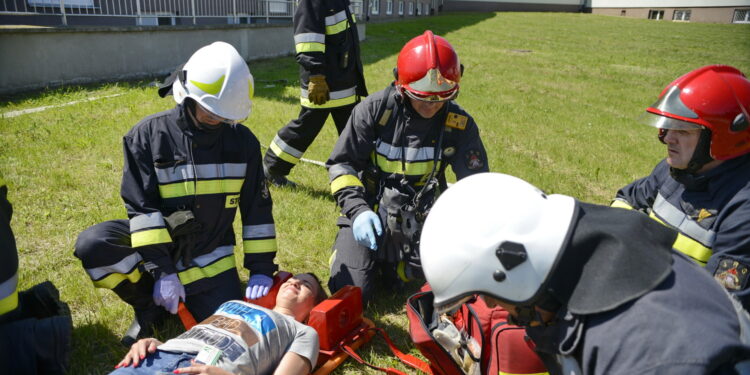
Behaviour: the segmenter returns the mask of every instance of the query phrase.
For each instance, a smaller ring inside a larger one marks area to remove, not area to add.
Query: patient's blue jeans
[[[140,363],[138,367],[133,367],[132,363],[129,367],[123,367],[116,369],[109,374],[111,375],[160,375],[173,374],[174,369],[191,366],[191,360],[195,358],[195,354],[177,353],[158,350],[155,353],[147,355]]]

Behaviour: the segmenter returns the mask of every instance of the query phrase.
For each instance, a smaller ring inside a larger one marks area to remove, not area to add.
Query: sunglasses
[[[444,93],[422,94],[416,93],[405,89],[403,90],[406,94],[406,95],[413,99],[426,102],[440,102],[452,100],[456,97],[458,93],[458,89],[448,92]]]

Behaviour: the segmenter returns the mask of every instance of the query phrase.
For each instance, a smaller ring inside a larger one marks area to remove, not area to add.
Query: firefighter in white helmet
[[[502,306],[510,312],[512,323],[524,326],[551,374],[683,374],[745,373],[750,357],[750,348],[747,344],[748,315],[730,295],[706,273],[682,254],[671,249],[677,232],[636,212],[585,203],[564,195],[549,195],[521,179],[499,173],[486,173],[468,177],[456,183],[437,200],[425,222],[421,239],[422,262],[424,273],[435,295],[434,302],[438,310],[446,311],[478,293],[491,306]]]
[[[253,78],[244,60],[230,43],[215,42],[196,51],[184,65],[176,70],[159,91],[162,98],[171,91],[177,104],[173,109],[148,116],[132,128],[123,138],[125,160],[121,189],[129,220],[113,220],[94,225],[80,234],[74,250],[96,287],[111,289],[134,309],[136,318],[123,339],[124,344],[129,345],[138,337],[151,334],[151,327],[162,319],[166,312],[176,313],[180,299],[199,322],[207,317],[225,301],[243,297],[233,255],[235,240],[232,226],[237,211],[241,212],[244,265],[250,272],[250,280],[245,290],[244,297],[257,298],[267,293],[277,266],[274,262],[276,247],[272,201],[264,179],[259,142],[253,133],[239,122],[250,114],[253,91]]]

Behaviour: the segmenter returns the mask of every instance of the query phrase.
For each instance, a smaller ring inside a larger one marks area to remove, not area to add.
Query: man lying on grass
[[[152,338],[142,339],[132,345],[130,350],[111,374],[118,375],[134,375],[160,373],[198,374],[309,374],[316,362],[319,349],[318,335],[314,329],[302,323],[306,320],[313,307],[328,297],[313,273],[303,273],[295,276],[283,283],[276,298],[276,306],[271,310],[243,301],[230,301],[223,304],[213,315],[179,336],[164,343]]]

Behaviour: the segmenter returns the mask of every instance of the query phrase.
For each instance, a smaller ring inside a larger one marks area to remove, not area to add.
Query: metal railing
[[[287,19],[290,23],[296,9],[296,0],[2,0],[0,7],[0,15],[9,16],[59,16],[63,25],[68,25],[68,17],[121,17],[135,19],[134,25],[216,24],[242,24],[246,23],[282,21]],[[363,0],[352,0],[352,11],[357,15],[361,14]],[[101,23],[107,25],[107,20],[103,19]]]

